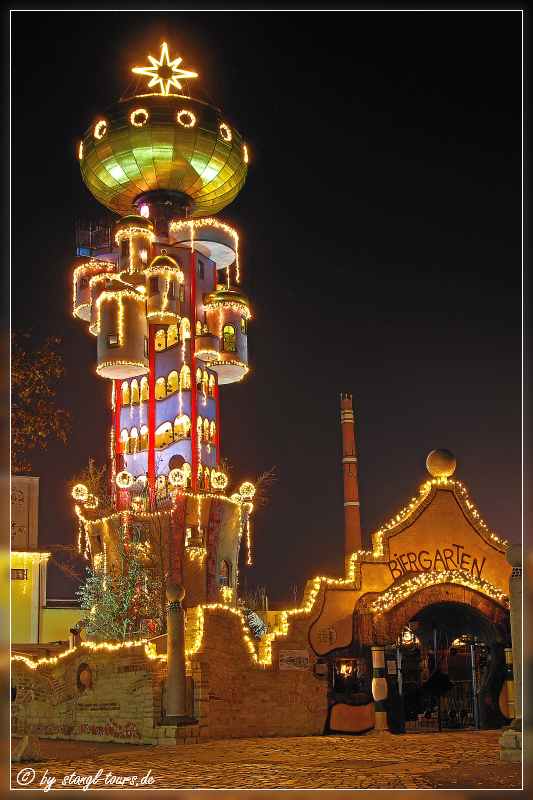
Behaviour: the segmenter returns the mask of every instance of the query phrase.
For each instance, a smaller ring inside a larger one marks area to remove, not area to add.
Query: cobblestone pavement
[[[12,764],[12,788],[45,789],[47,779],[56,778],[52,788],[81,789],[80,779],[99,775],[98,783],[90,789],[130,789],[130,783],[122,784],[123,779],[135,777],[132,787],[144,789],[248,789],[254,791],[262,789],[443,789],[516,789],[521,787],[521,765],[499,762],[499,731],[465,732],[396,735],[371,733],[363,736],[330,736],[220,740],[204,743],[165,748],[89,742],[40,741],[45,759],[42,763]],[[148,775],[148,779],[143,785],[140,780]]]

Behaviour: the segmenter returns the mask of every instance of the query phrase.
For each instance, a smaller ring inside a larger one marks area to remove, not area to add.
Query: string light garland
[[[185,109],[183,109],[178,112],[176,116],[177,122],[185,128],[192,128],[196,123],[196,117],[192,112]],[[187,116],[189,119],[188,123],[186,120]]]
[[[95,138],[101,140],[107,131],[107,124],[105,120],[100,120],[95,126],[93,133]]]
[[[122,471],[117,475],[116,479],[116,483],[119,488],[124,489],[129,489],[133,485],[134,481],[134,477],[130,472],[126,471]]]
[[[227,124],[221,123],[219,127],[220,134],[222,139],[228,143],[232,141],[232,132],[230,128]]]
[[[434,571],[421,574],[400,585],[391,588],[369,606],[370,610],[379,613],[383,613],[421,589],[441,583],[450,583],[475,590],[488,596],[500,604],[508,607],[509,603],[508,597],[490,582],[472,575],[462,570],[447,570],[445,571]]]
[[[238,246],[239,238],[237,232],[229,226],[214,218],[195,219],[174,221],[169,224],[169,232],[182,230],[185,228],[189,228],[191,240],[191,249],[194,249],[194,236],[195,228],[207,226],[222,229],[233,238],[235,255],[236,280],[237,284],[240,280]]]

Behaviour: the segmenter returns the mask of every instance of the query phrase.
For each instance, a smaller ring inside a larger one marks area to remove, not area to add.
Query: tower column
[[[350,555],[354,552],[361,549],[361,539],[360,508],[357,475],[357,461],[355,447],[354,424],[354,418],[352,406],[352,396],[341,395],[341,419],[343,454],[344,511],[345,515],[345,557]]]

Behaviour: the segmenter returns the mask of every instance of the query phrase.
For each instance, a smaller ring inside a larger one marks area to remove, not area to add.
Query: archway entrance
[[[406,732],[419,730],[430,731],[500,728],[507,723],[504,644],[501,631],[477,608],[463,603],[444,601],[425,606],[416,612],[401,632],[396,643],[397,685],[403,701]],[[389,646],[387,660],[393,656]]]

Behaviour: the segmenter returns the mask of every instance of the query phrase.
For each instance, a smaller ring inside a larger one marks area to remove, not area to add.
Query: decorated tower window
[[[179,390],[179,377],[177,371],[173,371],[169,373],[167,380],[167,396],[174,392]]]
[[[169,280],[167,286],[167,298],[172,301],[175,297],[174,286],[174,282],[173,280]]]
[[[143,264],[146,264],[148,259],[148,252],[147,248],[144,247],[140,249],[140,259]]]
[[[145,375],[143,378],[141,378],[140,386],[141,402],[144,402],[148,400],[149,392],[149,385],[148,380]]]
[[[246,335],[247,333],[247,321],[245,317],[241,317],[241,332]]]
[[[223,350],[226,352],[236,352],[236,335],[234,326],[228,324],[223,327]]]
[[[212,373],[209,377],[208,392],[209,396],[213,396],[214,392],[215,382],[215,377]]]
[[[164,377],[161,377],[156,380],[155,387],[155,394],[156,400],[164,399],[166,396],[166,381]]]
[[[121,241],[121,245],[120,246],[121,250],[120,255],[121,253],[121,258],[128,258],[130,255],[130,240],[126,238]]]
[[[196,373],[196,386],[198,391],[202,391],[202,370],[199,368],[197,368]]]
[[[159,294],[158,283],[158,276],[151,276],[149,279],[149,297]]]
[[[231,566],[230,562],[226,559],[220,561],[219,566],[219,584],[221,587],[226,586],[230,586],[231,580]]]
[[[164,350],[166,347],[166,333],[164,329],[159,329],[155,335],[155,346],[156,350]]]
[[[179,340],[178,328],[175,324],[169,326],[167,330],[167,342],[169,348],[172,345],[177,343]]]
[[[112,347],[118,347],[120,346],[119,335],[118,333],[108,333],[107,340],[107,347],[111,348]]]
[[[183,365],[180,371],[180,389],[190,389],[191,383],[191,378],[190,369],[187,365]]]

